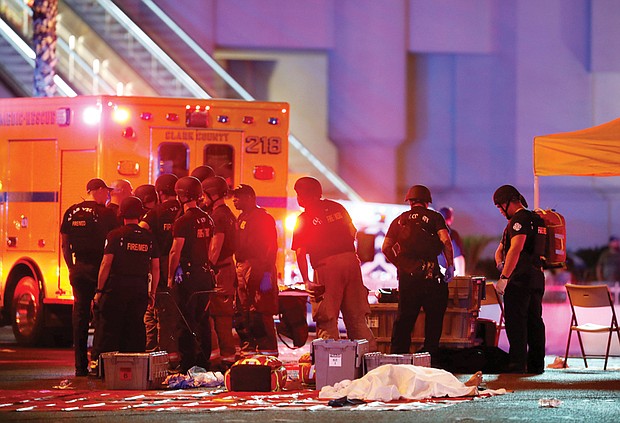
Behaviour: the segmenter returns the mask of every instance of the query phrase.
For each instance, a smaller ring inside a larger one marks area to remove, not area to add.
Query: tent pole
[[[537,175],[534,175],[534,209],[536,209],[540,208],[539,189],[539,180]]]

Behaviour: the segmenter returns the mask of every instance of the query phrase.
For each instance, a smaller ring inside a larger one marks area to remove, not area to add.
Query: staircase
[[[34,60],[30,59],[24,54],[20,54],[16,42],[17,35],[9,27],[4,20],[0,20],[0,56],[3,60],[0,60],[0,76],[9,89],[16,95],[21,96],[31,96],[33,92],[33,78]],[[13,38],[9,37],[11,33],[15,36]]]
[[[63,16],[57,28],[58,36],[58,74],[67,75],[80,94],[110,94],[116,92],[127,95],[153,95],[170,97],[221,98],[238,98],[250,101],[255,99],[241,86],[207,53],[197,44],[150,0],[115,0],[59,0],[59,14]],[[347,198],[353,200],[361,199],[345,182],[307,149],[292,133],[289,137],[292,155],[300,156],[316,170],[322,182],[332,186]],[[14,51],[5,53],[1,52],[0,72],[10,75],[4,79],[12,81],[19,77],[28,80],[11,82],[11,86],[32,87],[33,63],[28,69],[3,71],[3,67],[12,63],[8,58],[15,55]],[[16,94],[27,96],[32,95],[29,90],[15,88]],[[27,8],[22,1],[11,0],[16,4],[27,12]],[[78,47],[72,46],[71,37],[78,40]],[[21,38],[28,38],[28,34],[21,34]],[[79,45],[81,39],[86,45]],[[23,58],[25,66],[29,62]],[[116,4],[123,6],[122,11]],[[177,63],[183,64],[183,69]]]
[[[68,6],[85,22],[138,74],[161,96],[180,97],[192,97],[207,98],[212,96],[192,79],[190,75],[178,66],[174,59],[164,52],[153,40],[110,0],[62,0]],[[144,19],[153,22],[154,17]]]

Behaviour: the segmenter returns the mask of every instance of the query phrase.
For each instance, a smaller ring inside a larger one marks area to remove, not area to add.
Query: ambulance
[[[48,340],[66,344],[71,341],[71,311],[73,296],[60,246],[59,229],[64,210],[86,198],[86,182],[96,176],[109,183],[118,179],[128,179],[133,187],[154,182],[160,174],[171,173],[184,177],[199,165],[209,165],[233,188],[241,183],[252,185],[257,193],[258,204],[268,210],[276,220],[280,237],[279,270],[284,268],[284,224],[287,201],[289,107],[288,103],[214,99],[98,96],[0,99],[0,311],[3,323],[12,325],[16,340],[23,345],[34,345]]]

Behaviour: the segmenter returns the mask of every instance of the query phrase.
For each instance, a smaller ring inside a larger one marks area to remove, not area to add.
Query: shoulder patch
[[[518,232],[519,231],[522,229],[522,225],[518,222],[515,222],[513,225],[513,230]]]

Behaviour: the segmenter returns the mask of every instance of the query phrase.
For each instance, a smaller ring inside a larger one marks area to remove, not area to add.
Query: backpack
[[[74,205],[67,218],[70,228],[69,237],[73,251],[78,254],[91,253],[101,253],[103,250],[103,245],[105,238],[101,233],[99,222],[99,216],[95,207],[82,203]]]
[[[437,257],[443,250],[443,244],[439,238],[438,234],[427,227],[419,219],[413,219],[411,214],[405,214],[399,218],[399,223],[402,227],[398,234],[397,241],[400,246],[402,255],[409,258],[431,260]]]
[[[564,267],[566,260],[566,226],[564,217],[559,213],[552,209],[536,209],[533,214],[535,217],[535,222],[537,226],[537,234],[535,244],[535,254],[540,256],[544,269],[559,268]]]

